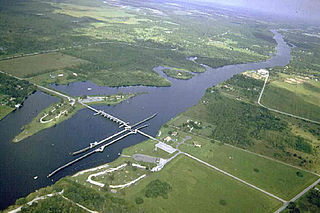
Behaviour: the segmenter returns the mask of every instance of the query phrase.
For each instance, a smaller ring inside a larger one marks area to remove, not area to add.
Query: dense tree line
[[[27,81],[23,80],[19,80],[17,79],[2,73],[0,73],[0,93],[2,96],[2,101],[1,99],[2,104],[9,105],[7,106],[13,107],[17,104],[21,104],[27,96],[28,96],[36,90],[36,87],[32,84],[31,84]]]

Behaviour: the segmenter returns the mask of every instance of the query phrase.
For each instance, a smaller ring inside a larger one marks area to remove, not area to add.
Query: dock
[[[106,147],[126,137],[132,134],[134,134],[134,132],[130,132],[114,140],[107,144],[103,145],[103,146],[92,151],[83,155],[80,157],[76,159],[71,161],[64,165],[58,168],[52,172],[46,177],[50,178],[51,177],[58,172],[71,165],[91,155],[98,152],[103,152]]]

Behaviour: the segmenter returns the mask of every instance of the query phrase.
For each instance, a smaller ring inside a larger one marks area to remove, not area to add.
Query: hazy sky
[[[199,1],[210,2],[214,2],[222,4],[226,4],[234,6],[239,6],[251,9],[259,10],[276,14],[289,16],[298,17],[306,19],[318,20],[320,23],[320,0],[196,0]]]

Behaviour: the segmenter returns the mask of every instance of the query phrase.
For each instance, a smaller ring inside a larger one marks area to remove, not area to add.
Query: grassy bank
[[[11,112],[15,109],[8,106],[3,105],[1,106],[0,107],[0,120],[1,120],[5,117]]]

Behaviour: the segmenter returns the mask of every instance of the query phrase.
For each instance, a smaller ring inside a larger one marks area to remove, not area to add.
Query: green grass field
[[[11,74],[15,76],[21,77],[25,77],[32,76],[53,70],[61,69],[78,65],[82,64],[87,62],[83,60],[67,55],[59,53],[47,53],[49,54],[44,54],[19,58],[8,60],[0,61],[0,70]]]
[[[2,119],[7,115],[14,110],[14,109],[10,107],[5,105],[1,105],[0,108],[0,121]]]
[[[203,138],[192,135],[193,139],[187,142],[189,143],[196,141],[203,146],[201,148],[197,148],[191,145],[182,145],[179,147],[181,150],[191,154],[221,169],[246,181],[256,186],[287,200],[291,199],[305,188],[313,183],[318,177],[312,174],[274,161],[231,147],[227,145],[223,145],[218,142],[213,143]],[[298,171],[303,175],[301,178],[297,174]],[[188,135],[183,133],[182,133],[182,135]]]
[[[249,208],[253,212],[272,212],[280,207],[281,203],[267,196],[262,193],[247,186],[197,162],[184,156],[179,156],[158,173],[154,173],[143,180],[137,185],[126,189],[126,199],[134,201],[136,197],[143,197],[144,203],[139,206],[147,212],[233,212],[247,212]],[[144,188],[150,181],[156,179],[167,182],[171,185],[172,191],[168,193],[168,200],[161,197],[155,198],[148,198],[144,197]]]
[[[38,85],[47,86],[51,84],[66,84],[77,81],[81,81],[84,80],[83,76],[79,75],[75,76],[72,72],[65,69],[61,70],[58,70],[38,75],[28,78],[26,79],[29,81],[33,83]],[[63,74],[63,76],[58,76],[59,74]]]
[[[293,79],[298,78],[294,75],[290,75],[280,74],[280,77],[271,78],[271,82],[266,86],[264,94],[261,102],[268,107],[272,108],[289,113],[303,117],[313,120],[320,121],[320,102],[319,98],[320,90],[320,83],[316,82],[313,80],[305,80],[300,83],[291,83],[285,82],[289,79]]]

